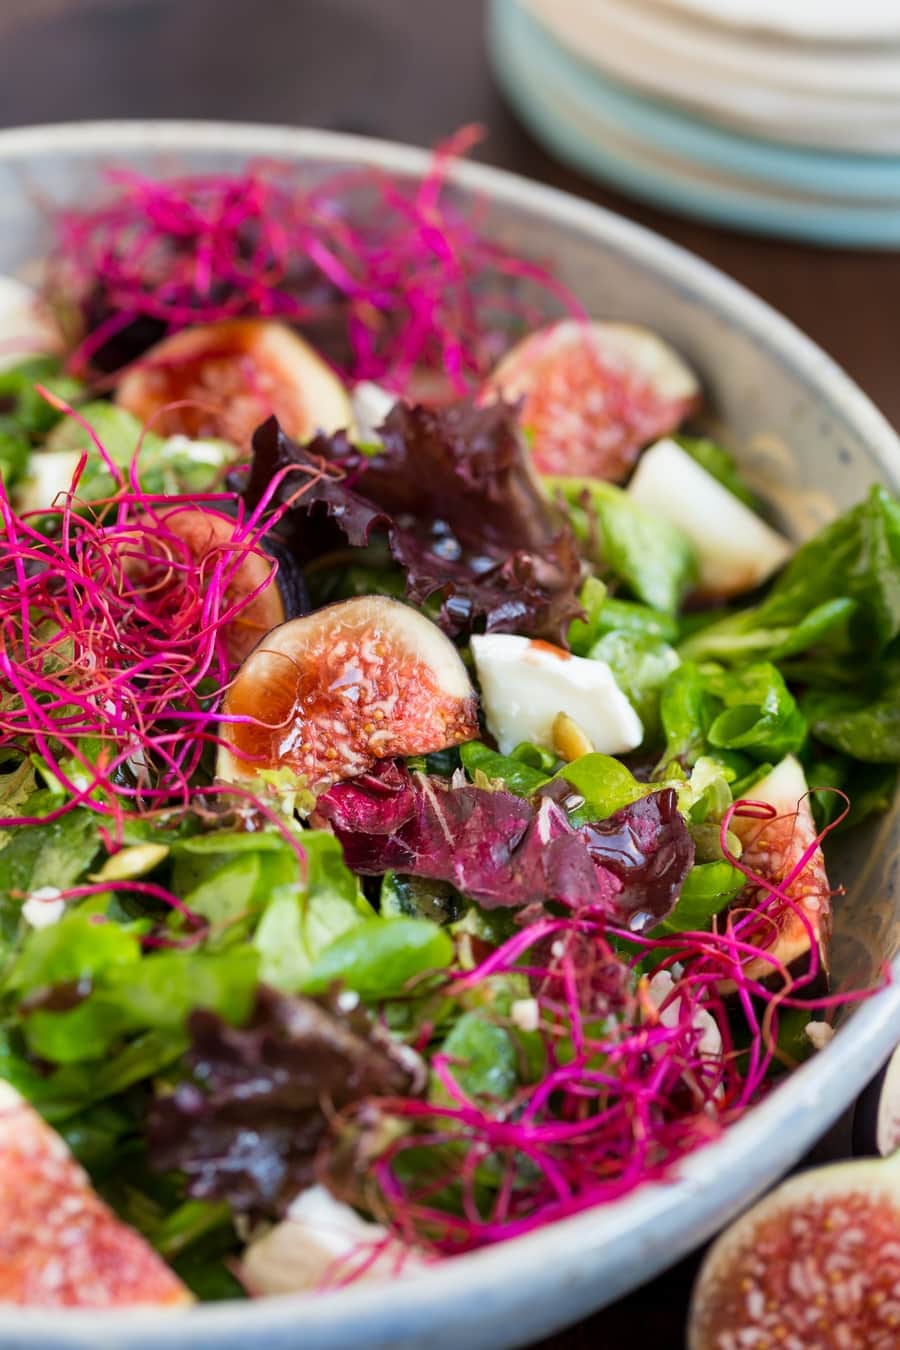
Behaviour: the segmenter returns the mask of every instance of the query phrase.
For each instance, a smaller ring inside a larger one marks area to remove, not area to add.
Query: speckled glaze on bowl
[[[0,1348],[11,1350],[256,1350],[356,1350],[454,1350],[521,1345],[595,1310],[663,1269],[710,1235],[797,1160],[858,1092],[900,1037],[900,984],[894,983],[849,1015],[831,1043],[721,1139],[685,1160],[677,1180],[644,1188],[622,1202],[485,1251],[448,1261],[419,1280],[325,1294],[199,1307],[186,1312],[51,1313],[0,1309]],[[484,194],[492,201],[491,229],[516,247],[552,262],[594,314],[648,324],[670,339],[702,375],[714,416],[754,480],[764,484],[782,525],[800,538],[831,512],[857,501],[871,480],[900,486],[900,443],[884,419],[828,357],[772,309],[704,263],[648,232],[592,205],[508,174],[469,165],[455,173],[460,191]],[[0,272],[17,271],[41,254],[47,234],[42,202],[87,202],[98,190],[100,170],[114,164],[154,172],[234,169],[257,155],[295,162],[309,172],[367,162],[401,175],[421,173],[427,161],[423,152],[382,142],[309,131],[232,124],[127,122],[26,129],[0,133]],[[834,967],[838,986],[863,984],[888,960],[900,976],[897,813],[844,841],[834,871],[848,889],[837,910]]]

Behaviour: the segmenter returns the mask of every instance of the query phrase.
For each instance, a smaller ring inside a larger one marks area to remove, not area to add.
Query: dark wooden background
[[[466,122],[477,121],[487,130],[477,157],[591,198],[659,231],[716,264],[783,311],[842,364],[900,427],[900,253],[860,253],[810,247],[727,232],[645,208],[592,184],[552,161],[518,125],[493,86],[483,51],[483,0],[0,0],[0,126],[89,118],[188,117],[265,121],[315,126],[430,144]],[[545,1343],[544,1350],[681,1350],[687,1301],[696,1262],[690,1259],[587,1322]],[[818,1151],[820,1157],[843,1149],[845,1124]]]

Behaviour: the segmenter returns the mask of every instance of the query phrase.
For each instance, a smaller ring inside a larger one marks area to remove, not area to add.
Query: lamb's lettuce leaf
[[[508,790],[524,797],[530,796],[548,781],[554,762],[552,756],[547,756],[551,764],[546,763],[545,754],[536,747],[519,746],[508,756],[491,749],[481,742],[473,741],[460,746],[460,756],[463,767],[472,781],[477,781],[479,773],[492,782],[502,783]]]
[[[181,435],[165,438],[147,428],[127,410],[105,400],[96,400],[79,407],[79,418],[67,417],[57,423],[46,441],[48,451],[88,451],[88,459],[77,489],[78,501],[86,503],[106,498],[116,491],[116,482],[95,448],[94,440],[81,423],[87,423],[115,466],[126,473],[136,455],[138,478],[145,492],[171,494],[206,491],[221,478],[224,469],[234,461],[237,453],[233,445],[221,440],[194,441]]]
[[[84,385],[62,371],[59,360],[52,356],[39,356],[26,359],[0,372],[0,473],[7,488],[11,487],[25,475],[33,447],[43,439],[62,415],[37,389],[38,384],[62,400],[73,405],[82,401],[85,395]]]
[[[611,484],[585,478],[549,478],[544,480],[547,489],[565,502],[573,528],[582,545],[592,554],[598,566],[626,585],[632,594],[647,606],[671,615],[676,613],[684,596],[696,580],[697,562],[691,541],[677,527],[639,506],[627,493]]]
[[[742,872],[724,860],[694,864],[687,876],[674,909],[654,932],[653,936],[702,930],[708,927],[713,916],[721,912],[738,894],[747,882]]]
[[[837,654],[848,654],[865,663],[879,654],[900,634],[900,501],[878,485],[872,487],[867,498],[823,529],[797,551],[764,600],[757,605],[722,619],[688,638],[681,648],[686,659],[741,662],[751,654],[765,654],[775,661],[820,648],[826,660]],[[807,675],[815,675],[815,656],[807,669]]]
[[[374,917],[358,924],[331,943],[319,956],[304,980],[303,993],[325,993],[333,983],[343,985],[357,993],[365,1000],[378,1001],[404,993],[416,979],[449,966],[453,956],[453,941],[442,928],[427,919]]]
[[[717,665],[685,662],[668,677],[662,691],[659,710],[667,745],[660,763],[662,768],[674,761],[688,769],[704,754],[738,753],[758,762],[775,762],[804,746],[808,725],[776,666],[762,662],[729,670]],[[739,761],[731,766],[740,773]]]
[[[32,1052],[53,1064],[70,1064],[100,1059],[128,1034],[152,1031],[180,1035],[193,1008],[208,1007],[230,1020],[240,1021],[249,1011],[257,979],[257,955],[247,946],[218,954],[197,949],[151,951],[142,955],[138,932],[76,909],[64,915],[55,925],[29,933],[6,976],[3,995],[18,1007],[25,1039]]]
[[[657,638],[619,631],[606,633],[594,643],[588,654],[591,659],[602,660],[608,664],[620,688],[639,715],[644,729],[644,743],[652,745],[656,740],[660,725],[659,708],[661,691],[669,675],[681,662],[673,646]]]
[[[857,760],[873,764],[900,764],[900,653],[890,661],[862,676],[854,688],[811,688],[801,697],[800,706],[817,740]]]

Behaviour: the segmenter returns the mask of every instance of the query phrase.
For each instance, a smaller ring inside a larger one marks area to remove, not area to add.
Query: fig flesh
[[[700,403],[700,386],[694,374],[668,344],[646,328],[620,323],[565,320],[531,334],[507,354],[488,380],[488,392],[509,402],[521,400],[520,423],[528,434],[533,464],[539,474],[584,477],[620,482],[626,478],[642,447],[674,430]]]
[[[187,506],[178,506],[158,513],[159,533],[177,568],[179,543],[194,563],[212,568],[217,559],[222,559],[230,574],[223,601],[223,610],[252,595],[228,622],[225,633],[228,656],[232,665],[239,665],[270,630],[283,623],[301,602],[291,563],[276,551],[279,566],[277,573],[271,557],[261,548],[234,541],[235,523],[230,517],[216,511]],[[141,565],[139,561],[129,567],[132,573]]]
[[[688,1350],[841,1350],[896,1350],[900,1337],[900,1161],[896,1155],[889,1160],[861,1160],[819,1168],[791,1178],[734,1223],[712,1246],[701,1267],[692,1297],[687,1334]]]
[[[222,438],[249,450],[253,430],[273,414],[290,437],[303,442],[319,431],[332,432],[352,425],[350,401],[342,384],[315,351],[287,326],[272,320],[240,319],[186,329],[157,343],[119,380],[114,401],[162,435],[184,434],[194,439]]]
[[[745,800],[765,803],[775,808],[776,817],[764,820],[735,816],[730,826],[742,842],[741,862],[764,880],[781,885],[817,837],[808,797],[808,789],[802,767],[793,756],[789,756],[743,794]],[[766,948],[772,959],[756,957],[747,964],[746,973],[750,979],[764,980],[776,973],[774,962],[786,967],[803,962],[810,952],[811,938],[817,944],[822,970],[827,973],[831,920],[830,889],[821,848],[817,847],[799,873],[782,889],[793,905],[767,904],[766,915],[778,925],[777,940]],[[768,891],[749,882],[734,903],[739,908],[756,907],[767,901]]]
[[[43,1307],[97,1307],[186,1304],[191,1298],[186,1288],[138,1233],[123,1225],[99,1198],[62,1141],[8,1083],[0,1080],[0,1304]]]
[[[478,735],[476,699],[463,663],[454,646],[428,618],[400,601],[380,596],[364,596],[335,604],[277,627],[247,658],[228,691],[222,709],[226,719],[218,764],[219,777],[228,781],[251,781],[260,771],[288,767],[316,791],[337,780],[361,774],[381,759],[427,753],[462,743]]]

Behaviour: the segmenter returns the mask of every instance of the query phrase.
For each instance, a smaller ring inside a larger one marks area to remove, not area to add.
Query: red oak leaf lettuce
[[[530,473],[509,407],[499,403],[481,409],[465,403],[438,410],[396,404],[382,428],[383,449],[373,457],[362,456],[343,433],[317,437],[302,447],[289,440],[273,417],[255,432],[250,473],[237,485],[249,507],[256,507],[275,478],[272,505],[292,503],[276,530],[302,564],[343,543],[362,548],[376,532],[386,534],[392,557],[405,571],[408,597],[419,605],[435,594],[442,599],[439,622],[451,635],[466,632],[482,622],[488,630],[520,632],[562,640],[570,619],[580,612],[577,594],[581,568],[575,539],[565,519],[543,498]]]
[[[354,780],[336,784],[317,800],[317,814],[332,827],[341,843],[348,866],[359,874],[378,875],[389,870],[447,881],[487,908],[556,901],[576,908],[588,905],[601,909],[638,931],[653,927],[671,911],[694,857],[693,844],[671,788],[652,793],[600,822],[574,828],[562,807],[547,795],[532,802],[504,790],[494,791],[466,784],[454,786],[439,778],[411,774],[396,761]]]
[[[313,1182],[315,1158],[328,1132],[329,1113],[370,1096],[404,1094],[419,1090],[412,1065],[416,1059],[375,1030],[360,1008],[348,1013],[330,1008],[324,1001],[284,996],[262,986],[251,1021],[237,1029],[209,1011],[195,1010],[188,1023],[192,1043],[186,1059],[191,1075],[151,1107],[148,1131],[150,1159],[159,1171],[179,1170],[185,1177],[188,1194],[195,1198],[227,1200],[236,1211],[278,1218],[298,1192]]]

